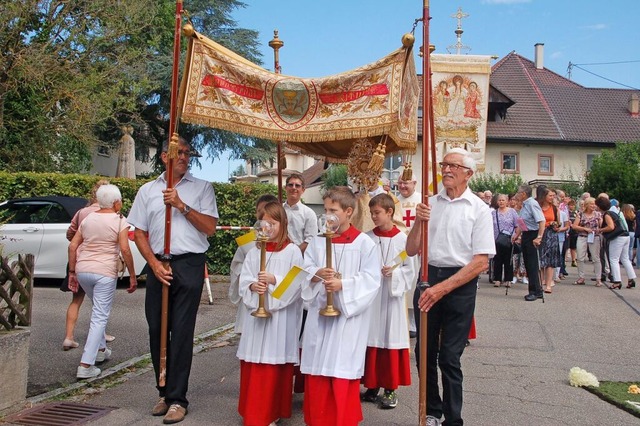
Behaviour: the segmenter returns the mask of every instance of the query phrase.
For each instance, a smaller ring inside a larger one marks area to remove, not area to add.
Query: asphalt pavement
[[[463,354],[464,392],[463,416],[467,425],[623,425],[640,424],[639,419],[583,390],[569,385],[567,376],[571,368],[577,366],[595,374],[601,380],[640,381],[640,288],[615,290],[595,287],[591,281],[585,286],[571,285],[577,277],[577,268],[569,268],[570,276],[556,285],[543,301],[527,302],[522,298],[527,292],[525,284],[515,284],[506,296],[504,287],[494,288],[485,273],[481,276],[476,309],[477,337]],[[157,399],[152,369],[146,364],[147,338],[143,309],[144,287],[132,295],[119,288],[108,331],[117,336],[112,345],[114,358],[105,364],[105,377],[79,384],[75,378],[75,370],[81,354],[81,348],[63,353],[61,344],[64,333],[64,311],[69,298],[57,289],[35,287],[29,378],[30,404],[37,406],[55,398],[115,408],[109,414],[90,423],[94,425],[159,425],[163,418],[152,417],[149,412]],[[239,363],[235,355],[239,338],[231,331],[236,309],[226,300],[227,282],[213,282],[214,304],[209,305],[204,291],[196,329],[197,339],[189,391],[190,407],[184,425],[242,425],[242,420],[236,411],[239,392]],[[393,410],[382,410],[370,403],[363,403],[364,425],[418,425],[418,381],[415,373],[413,386],[399,388],[399,405]],[[279,421],[279,425],[303,425],[302,395],[294,395],[293,417]],[[90,305],[86,304],[81,315],[77,337],[81,343],[86,335]]]

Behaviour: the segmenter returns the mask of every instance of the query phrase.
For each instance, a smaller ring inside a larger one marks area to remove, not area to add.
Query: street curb
[[[130,378],[138,376],[152,370],[150,361],[151,357],[150,352],[128,360],[107,369],[103,370],[100,376],[93,378],[79,381],[73,384],[69,385],[41,394],[26,399],[27,406],[32,406],[36,404],[56,398],[60,398],[87,388],[96,387],[95,384],[105,381],[125,369],[130,368],[143,361],[149,361],[148,365],[124,375],[118,383],[125,381]],[[193,351],[194,355],[215,346],[235,336],[234,327],[236,323],[229,323],[200,334],[194,337],[194,347]],[[217,336],[219,337],[211,341],[210,339]]]

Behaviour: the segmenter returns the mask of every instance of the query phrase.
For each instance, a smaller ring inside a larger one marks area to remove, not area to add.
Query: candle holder
[[[273,230],[272,226],[269,222],[262,220],[257,220],[253,227],[256,235],[256,239],[260,245],[260,272],[266,271],[266,244]],[[265,308],[265,294],[259,294],[259,301],[258,308],[250,314],[257,318],[268,318],[272,316]]]
[[[332,254],[331,239],[335,236],[336,232],[339,228],[339,220],[337,216],[333,214],[322,214],[318,220],[318,227],[320,232],[325,236],[326,244],[326,268],[332,268]],[[320,315],[327,317],[333,317],[341,315],[340,311],[335,308],[333,304],[333,292],[327,292],[327,302],[326,307],[320,310]],[[341,278],[340,272],[336,272],[336,277]]]

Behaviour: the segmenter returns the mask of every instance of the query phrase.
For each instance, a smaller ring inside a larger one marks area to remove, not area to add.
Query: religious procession
[[[499,337],[485,336],[492,358],[513,350],[508,362],[518,362],[516,350],[526,343],[535,346],[535,358],[550,350],[545,330],[521,338],[535,327],[525,322],[553,303],[564,281],[589,292],[594,287],[621,292],[636,288],[636,265],[640,265],[640,216],[633,205],[602,194],[594,197],[585,192],[577,201],[558,187],[540,182],[522,183],[511,193],[475,192],[469,185],[473,177],[487,170],[485,142],[490,114],[502,114],[490,105],[491,56],[433,54],[429,36],[430,2],[425,1],[411,31],[398,37],[398,49],[373,62],[329,77],[301,78],[281,73],[279,50],[284,44],[276,30],[271,45],[275,63],[271,72],[199,32],[180,0],[176,1],[169,134],[159,153],[165,171],[156,178],[140,186],[126,217],[122,215],[123,197],[119,187],[101,179],[92,189],[90,205],[76,212],[67,231],[68,249],[67,277],[62,285],[72,293],[62,347],[65,353],[81,347],[73,336],[81,305],[86,294],[92,302],[91,319],[81,358],[75,368],[79,383],[90,383],[108,374],[105,363],[113,358],[110,344],[117,338],[106,333],[121,272],[129,271],[127,294],[137,291],[139,267],[129,244],[130,236],[145,265],[144,316],[147,329],[153,383],[144,383],[147,416],[140,424],[202,424],[197,412],[210,402],[191,400],[202,393],[201,376],[214,367],[202,367],[193,345],[205,286],[212,300],[206,253],[215,232],[239,231],[230,268],[227,298],[233,306],[233,362],[239,365],[233,422],[211,419],[206,424],[243,424],[244,426],[404,424],[399,418],[412,417],[411,425],[503,424],[495,419],[504,403],[466,405],[490,360],[463,361],[463,352],[473,350],[480,328],[492,328]],[[219,224],[223,206],[210,182],[196,177],[190,171],[197,153],[193,142],[180,133],[182,124],[198,125],[275,143],[278,195],[265,193],[253,200],[255,223],[232,227]],[[286,172],[285,150],[292,149],[326,163],[345,165],[348,177],[347,184],[327,188],[321,193],[321,207],[315,211],[302,200],[310,185],[304,173]],[[482,321],[476,322],[479,293],[492,308],[503,297],[516,293],[521,307],[483,311]],[[390,156],[400,161],[394,176],[384,164]],[[493,411],[479,422],[462,412]],[[532,424],[556,424],[557,416],[542,421],[531,413]],[[125,128],[123,142],[133,145],[131,128]],[[415,58],[419,50],[422,74],[417,73]],[[492,379],[489,389],[500,388],[500,379]],[[512,346],[500,347],[505,338]],[[186,40],[186,57],[180,58]]]

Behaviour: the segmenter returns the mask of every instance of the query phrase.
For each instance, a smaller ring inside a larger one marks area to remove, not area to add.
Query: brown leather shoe
[[[155,416],[163,416],[168,412],[169,408],[170,407],[166,404],[164,396],[163,398],[162,396],[155,405],[152,410],[152,415]]]
[[[187,414],[187,408],[183,407],[178,404],[172,404],[164,417],[163,422],[165,424],[172,424],[180,422],[184,419]]]

